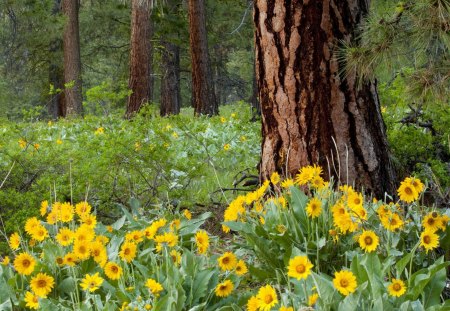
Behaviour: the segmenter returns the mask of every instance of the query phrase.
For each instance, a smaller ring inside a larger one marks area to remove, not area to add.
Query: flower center
[[[372,245],[373,240],[372,239],[370,236],[366,236],[364,239],[365,244],[368,245]]]
[[[42,280],[38,280],[38,284],[37,284],[39,288],[45,288],[47,284],[45,280],[41,279]]]
[[[22,264],[25,268],[29,267],[31,263],[30,262],[28,259],[24,259],[22,262]]]
[[[349,284],[347,279],[341,279],[340,282],[341,287],[345,287],[344,288],[348,286]]]
[[[427,222],[427,223],[429,226],[433,226],[435,222],[436,221],[432,218],[429,218]]]
[[[116,266],[112,266],[111,269],[111,270],[113,273],[117,273],[118,272],[118,268]]]
[[[302,264],[300,264],[296,266],[296,272],[299,273],[304,273],[306,269],[304,265]]]
[[[129,255],[131,251],[129,250],[131,249],[127,248],[124,250],[124,254],[127,255]]]
[[[438,213],[436,212],[432,212],[432,216],[433,218],[437,218],[438,217]]]
[[[401,289],[401,285],[397,283],[396,282],[393,286],[393,289],[396,291],[400,291]]]
[[[272,295],[269,294],[264,297],[264,301],[266,304],[270,304],[273,300],[273,299]]]
[[[359,205],[361,202],[362,201],[358,198],[355,198],[354,200],[354,204]]]
[[[430,236],[424,236],[423,240],[425,244],[430,244],[431,243],[431,239]]]
[[[231,260],[227,257],[225,257],[224,259],[223,257],[222,263],[224,264],[228,264],[230,261]]]
[[[405,190],[404,190],[407,195],[412,195],[413,192],[411,188],[410,187],[406,187]]]

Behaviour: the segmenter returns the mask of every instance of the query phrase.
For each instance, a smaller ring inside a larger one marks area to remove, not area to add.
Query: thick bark
[[[258,96],[258,86],[256,74],[256,64],[254,60],[253,64],[253,68],[252,87],[252,94],[250,100],[252,111],[252,119],[250,120],[254,121],[261,116],[261,110],[259,101]]]
[[[64,96],[65,100],[65,116],[68,117],[79,116],[83,114],[82,99],[81,61],[80,52],[79,21],[78,22],[79,10],[79,0],[63,0],[62,5],[63,14],[67,17],[67,22],[64,28],[63,44],[64,56],[64,72],[65,92]],[[68,86],[68,84],[73,84],[73,86]]]
[[[205,4],[204,0],[189,0],[189,16],[190,38],[190,46],[192,69],[193,98],[195,115],[208,115],[210,116],[218,114],[218,105],[215,96],[209,56],[208,51],[208,47],[206,27]]]
[[[367,83],[357,89],[355,74],[349,74],[346,78],[340,75],[341,66],[336,57],[339,40],[349,41],[354,39],[356,27],[367,10],[367,2],[355,0],[344,0],[340,1],[326,0],[315,1],[301,0],[284,1],[278,0],[256,0],[254,10],[256,61],[257,73],[262,114],[262,157],[260,165],[261,178],[268,178],[274,170],[293,177],[303,165],[318,164],[342,183],[351,184],[382,196],[385,191],[392,193],[394,189],[394,171],[389,155],[384,124],[381,116],[375,83]]]
[[[162,69],[161,92],[161,97],[160,116],[179,114],[181,105],[180,80],[180,48],[175,44],[163,41],[162,44],[164,48],[162,54]]]
[[[49,116],[53,119],[57,119],[65,116],[65,112],[64,93],[55,91],[59,89],[63,90],[64,78],[64,72],[61,61],[61,57],[63,54],[63,43],[61,39],[54,39],[50,44],[49,50],[50,54],[49,65],[49,83],[53,86],[55,90],[54,94],[50,94],[50,98],[48,104],[48,112]],[[52,15],[60,14],[61,10],[61,0],[54,0],[54,5],[52,9]]]
[[[131,36],[130,68],[129,83],[129,88],[132,92],[128,99],[126,113],[126,117],[129,118],[133,117],[145,103],[151,99],[151,95],[150,88],[151,84],[150,77],[150,37],[151,33],[150,20],[150,9],[149,0],[132,0]]]

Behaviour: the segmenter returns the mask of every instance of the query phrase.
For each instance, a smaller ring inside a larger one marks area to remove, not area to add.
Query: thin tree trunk
[[[132,92],[128,99],[126,113],[126,118],[131,118],[139,111],[143,104],[149,101],[151,97],[150,87],[151,83],[150,78],[150,36],[151,32],[150,21],[150,6],[148,0],[132,0],[131,36],[130,68],[129,83],[129,88]]]
[[[164,41],[161,43],[164,48],[162,54],[162,69],[161,92],[161,97],[160,116],[179,114],[181,105],[180,100],[181,96],[180,91],[180,50],[179,46],[169,42]]]
[[[195,115],[208,115],[210,116],[218,114],[218,106],[214,92],[213,79],[208,51],[208,47],[206,27],[205,4],[204,0],[189,0],[189,16],[190,38],[190,46],[192,69],[192,76],[194,108]]]
[[[60,117],[64,117],[65,112],[64,93],[57,91],[58,89],[62,90],[64,82],[64,71],[60,60],[63,53],[63,42],[59,39],[54,39],[50,44],[49,50],[50,54],[49,65],[49,82],[54,88],[54,93],[50,95],[50,99],[48,105],[48,112],[49,116],[53,119],[57,119]],[[61,11],[61,0],[55,0],[54,5],[52,9],[52,15],[58,15]]]
[[[274,170],[293,177],[303,165],[318,164],[329,170],[331,174],[342,183],[351,184],[373,192],[379,197],[386,191],[393,194],[394,186],[394,171],[389,155],[384,123],[381,117],[380,108],[375,84],[367,83],[357,89],[355,73],[343,78],[340,74],[340,67],[335,54],[340,40],[351,41],[355,36],[355,29],[368,9],[366,1],[344,0],[338,2],[330,0],[311,1],[256,0],[254,10],[256,58],[257,73],[262,113],[262,156],[260,166],[261,178],[267,179]]]
[[[65,115],[68,117],[79,116],[83,114],[82,99],[81,61],[80,52],[79,21],[78,22],[79,8],[79,0],[63,0],[62,5],[63,14],[67,17],[67,22],[64,29],[63,43],[64,55],[64,63],[65,99]]]

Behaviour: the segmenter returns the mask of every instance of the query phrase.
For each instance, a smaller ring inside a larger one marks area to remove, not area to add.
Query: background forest
[[[0,211],[1,223],[0,310],[19,310],[24,307],[65,310],[102,310],[125,309],[148,310],[150,305],[158,310],[294,310],[287,308],[307,306],[325,310],[441,310],[449,307],[445,290],[450,247],[448,224],[450,197],[449,7],[448,0],[375,1],[357,31],[357,42],[341,42],[336,54],[343,78],[357,71],[360,85],[369,80],[376,84],[398,186],[401,181],[422,180],[413,200],[402,198],[401,191],[376,198],[348,187],[337,187],[322,180],[322,171],[312,169],[311,178],[302,183],[302,176],[291,180],[275,174],[264,184],[259,178],[262,132],[255,59],[255,37],[254,4],[261,1],[223,0],[188,1],[92,0],[68,1],[55,0],[0,0]],[[83,263],[79,268],[69,267],[65,256],[76,252],[74,247],[61,244],[57,235],[66,223],[78,236],[87,223],[93,224],[92,241],[104,243],[105,256],[73,257]],[[5,262],[23,250],[42,257],[43,271],[55,277],[58,283],[49,299],[32,289],[31,277]],[[331,277],[342,266],[351,270],[358,281],[357,292],[342,292]],[[73,15],[78,18],[79,56],[66,54],[67,25],[73,25]],[[335,207],[343,204],[364,220],[353,220],[354,230],[337,221]],[[102,274],[105,284],[82,290],[77,284],[93,272]],[[293,259],[302,260],[313,257],[314,273],[305,261],[306,273],[292,272]],[[41,241],[29,227],[38,216],[47,232]],[[72,217],[67,223],[59,218],[52,223],[50,211],[64,211],[64,201]],[[377,236],[376,252],[361,240],[360,235]],[[136,258],[124,255],[129,242],[138,247]],[[107,273],[106,262],[122,267],[114,277]],[[193,24],[201,28],[203,9],[206,29],[194,36]],[[349,201],[360,198],[365,216]],[[424,242],[424,231],[439,244],[430,246]],[[406,281],[396,293],[390,286],[402,278]],[[437,220],[432,232],[426,231],[430,217]],[[314,198],[320,201],[320,211],[314,217]],[[90,203],[88,213],[79,212],[85,201]],[[269,296],[273,298],[266,306],[262,301]],[[320,188],[312,179],[320,176]],[[237,261],[227,268],[225,260]],[[398,219],[398,228],[388,222]],[[151,261],[156,269],[145,267]],[[118,294],[109,303],[111,293]]]

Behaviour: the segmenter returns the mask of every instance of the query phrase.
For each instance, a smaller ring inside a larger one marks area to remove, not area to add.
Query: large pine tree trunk
[[[368,9],[367,1],[351,0],[334,1],[330,0],[294,0],[290,1],[274,0],[256,0],[254,10],[256,57],[257,74],[262,112],[262,156],[260,166],[261,178],[268,178],[273,171],[279,171],[286,175],[295,175],[302,166],[315,163],[322,166],[343,183],[355,184],[380,196],[386,191],[393,193],[394,172],[389,155],[384,124],[381,116],[376,87],[373,83],[366,83],[358,89],[354,73],[344,77],[340,74],[342,68],[336,58],[339,40],[349,41],[354,39],[356,27]]]
[[[163,41],[162,45],[164,48],[162,54],[162,69],[161,92],[161,97],[160,116],[179,114],[181,105],[180,98],[181,100],[180,87],[180,47],[170,42]]]
[[[190,46],[192,69],[192,84],[195,115],[208,115],[210,116],[218,114],[218,105],[215,96],[213,83],[213,79],[208,51],[208,47],[206,27],[205,4],[205,0],[189,0],[189,16],[190,38]]]
[[[150,36],[151,32],[150,21],[150,9],[149,0],[132,0],[131,36],[130,68],[129,81],[129,88],[132,92],[128,99],[126,113],[126,117],[130,118],[138,112],[142,105],[150,100],[151,96],[150,87],[151,83],[150,78]]]
[[[81,61],[80,52],[80,47],[79,24],[78,18],[79,14],[79,0],[63,0],[62,5],[63,14],[68,18],[64,30],[63,40],[64,60],[64,70],[65,92],[64,96],[65,100],[65,116],[68,117],[79,116],[83,114],[82,99]]]

